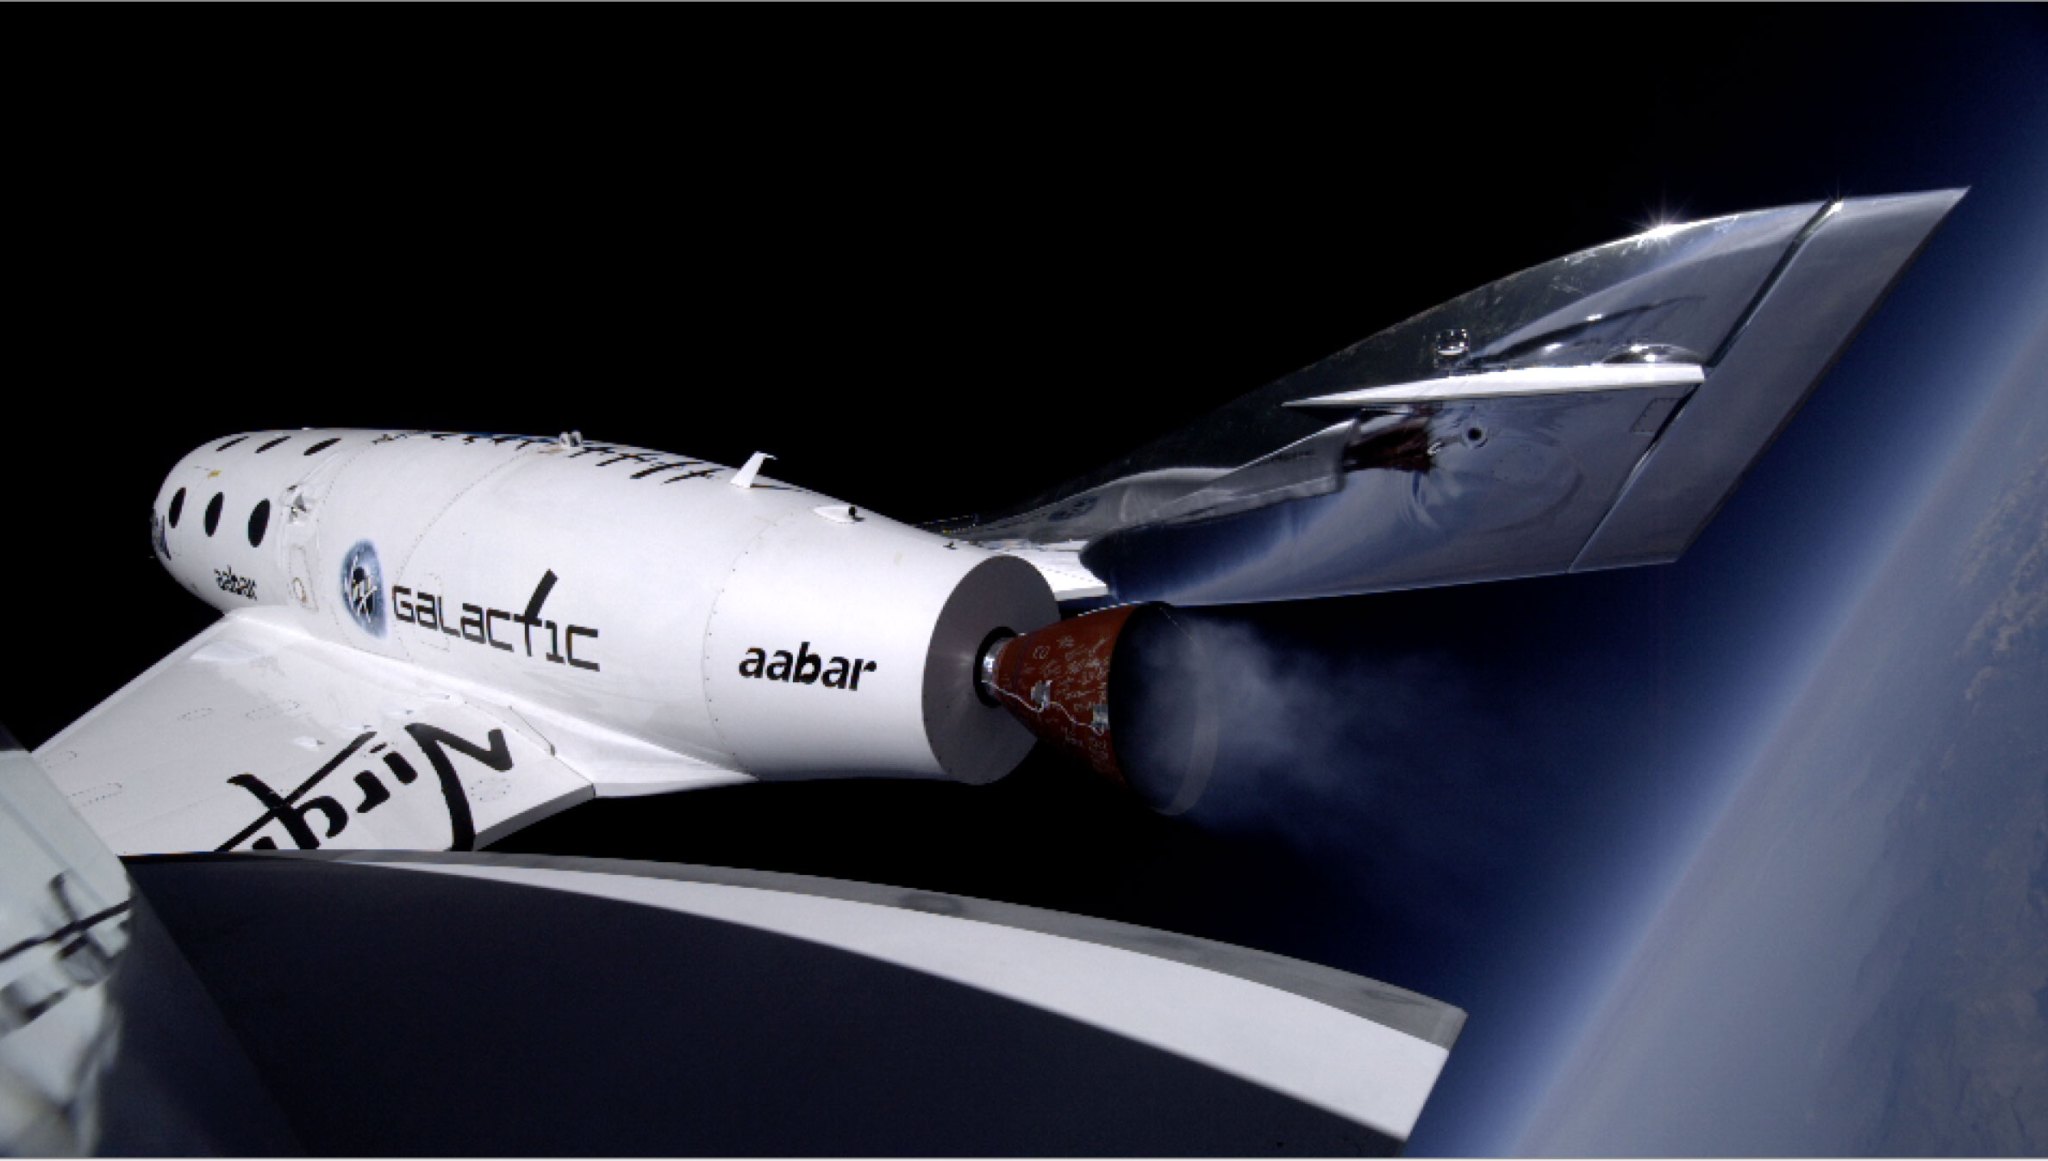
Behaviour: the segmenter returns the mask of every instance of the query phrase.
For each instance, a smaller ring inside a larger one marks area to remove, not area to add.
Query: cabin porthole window
[[[248,541],[251,547],[260,547],[266,532],[271,510],[270,500],[266,499],[258,502],[251,512],[248,521],[247,529]]]

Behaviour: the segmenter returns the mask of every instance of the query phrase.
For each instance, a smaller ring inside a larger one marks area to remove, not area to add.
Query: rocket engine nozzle
[[[1035,734],[1108,779],[1129,789],[1156,810],[1175,815],[1191,807],[1207,785],[1216,750],[1215,715],[1207,702],[1200,645],[1169,605],[1135,604],[1094,611],[1020,635],[1000,637],[984,647],[977,668],[977,691],[984,700],[1001,705]]]

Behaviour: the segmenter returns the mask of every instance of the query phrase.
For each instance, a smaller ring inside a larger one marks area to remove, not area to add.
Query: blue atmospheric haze
[[[1609,930],[1581,934],[1597,966],[1554,997],[1554,1020],[1483,1070],[1493,1100],[1439,1090],[1456,1111],[1433,1106],[1413,1144],[1418,1153],[1698,1154],[2041,1151],[2048,1148],[2048,948],[2039,919],[2048,906],[2048,848],[2041,797],[2048,780],[2048,669],[2042,666],[2048,442],[2048,156],[2022,127],[2048,128],[2048,101],[2037,101],[1957,168],[1983,175],[1894,295],[1681,569],[1705,578],[1676,611],[1703,657],[1678,692],[1703,709],[1686,763],[1702,772],[1686,840],[1651,852],[1605,907]],[[1709,638],[1739,617],[1747,643],[1712,648]],[[1739,557],[1777,562],[1741,578]]]

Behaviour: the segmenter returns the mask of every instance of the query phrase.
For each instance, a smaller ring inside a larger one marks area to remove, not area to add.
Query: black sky
[[[190,446],[233,431],[328,424],[551,433],[563,430],[733,462],[768,449],[782,477],[910,521],[1001,508],[1393,322],[1499,276],[1654,223],[1850,194],[1900,192],[1986,181],[1956,139],[2000,130],[2001,44],[2048,39],[2040,9],[1458,8],[1439,10],[1234,9],[265,11],[215,15],[11,13],[7,350],[16,446],[0,462],[18,562],[7,583],[15,657],[0,720],[34,746],[211,620],[154,563],[143,532],[157,481]],[[1532,897],[1563,897],[1607,872],[1611,844],[1661,839],[1623,821],[1688,790],[1624,782],[1644,758],[1680,745],[1687,709],[1661,696],[1692,639],[1672,608],[1755,578],[1644,573],[1536,581],[1252,613],[1264,639],[1318,647],[1360,682],[1433,674],[1443,694],[1412,727],[1360,717],[1327,724],[1322,743],[1418,756],[1349,848],[1271,823],[1169,823],[1039,761],[998,787],[843,785],[764,787],[578,810],[519,839],[535,848],[761,867],[944,889],[1080,910],[1319,958],[1483,1010],[1499,947],[1528,945]],[[1319,809],[1309,784],[1275,791],[1275,811]],[[1531,978],[1570,971],[1569,956],[1525,966]]]
[[[103,672],[38,683],[8,711],[23,737],[42,738],[204,621],[147,567],[140,516],[163,472],[190,446],[228,430],[335,424],[584,433],[734,461],[765,447],[788,478],[911,520],[1007,506],[1276,376],[1476,284],[1668,216],[1700,216],[1827,196],[1956,184],[1956,173],[1915,161],[1926,141],[1998,113],[1943,102],[1955,68],[1996,37],[2043,33],[2038,12],[1848,10],[1409,11],[1393,17],[1200,9],[1169,13],[595,13],[561,24],[532,10],[379,29],[332,14],[182,22],[141,15],[113,34],[52,15],[15,16],[8,329],[17,417],[32,432],[4,462],[19,541],[60,571],[75,605],[134,608],[93,657]],[[16,628],[36,655],[66,655],[73,624],[40,617]]]

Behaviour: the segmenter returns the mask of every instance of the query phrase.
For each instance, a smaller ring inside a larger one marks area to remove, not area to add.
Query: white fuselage
[[[1058,617],[1049,587],[1030,566],[764,478],[736,487],[734,470],[686,457],[570,439],[350,430],[257,433],[212,442],[188,454],[167,478],[152,509],[156,547],[169,572],[199,597],[225,612],[274,605],[308,634],[502,695],[503,702],[611,729],[689,760],[760,777],[903,775],[988,781],[1007,773],[1031,746],[1028,733],[973,692],[973,661],[992,631],[1027,631]]]

